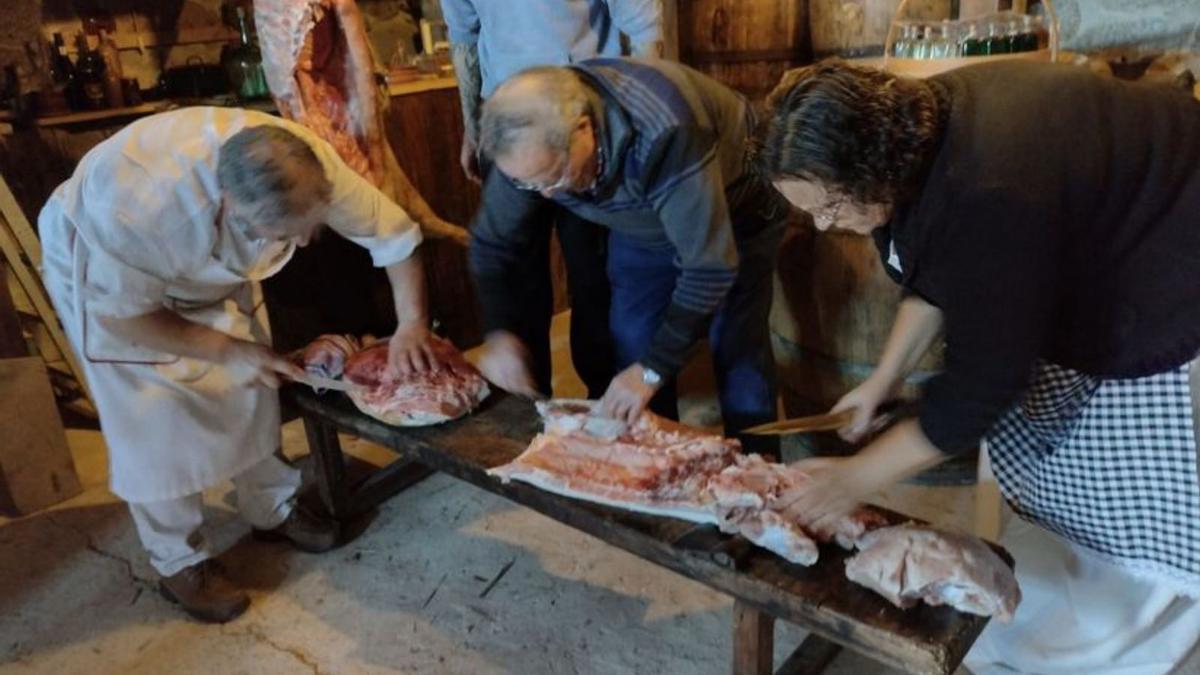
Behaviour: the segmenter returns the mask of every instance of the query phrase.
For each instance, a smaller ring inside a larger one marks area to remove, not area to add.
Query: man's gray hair
[[[276,219],[304,212],[319,202],[328,201],[332,187],[325,177],[322,164],[307,142],[284,128],[270,125],[259,125],[245,128],[230,137],[220,147],[217,168],[217,178],[219,187],[239,203],[256,207],[261,218]]]
[[[524,70],[503,83],[485,103],[480,123],[480,149],[484,155],[493,159],[507,156],[515,148],[532,142],[555,152],[566,152],[578,117],[591,113],[591,100],[586,87],[578,75],[566,67],[539,66]]]

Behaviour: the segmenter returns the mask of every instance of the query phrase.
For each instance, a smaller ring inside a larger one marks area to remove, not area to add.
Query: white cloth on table
[[[87,153],[70,179],[56,189],[39,217],[45,284],[89,382],[109,450],[112,492],[129,501],[152,502],[192,495],[246,470],[279,448],[279,404],[274,390],[245,384],[250,374],[233,372],[221,365],[175,356],[132,344],[109,332],[97,317],[132,317],[163,308],[238,338],[269,344],[269,331],[257,281],[277,272],[295,251],[292,243],[251,239],[244,225],[226,218],[215,172],[221,143],[245,127],[260,125],[281,126],[310,144],[332,186],[327,224],[335,231],[368,249],[376,266],[386,266],[408,258],[422,239],[418,227],[401,208],[345,165],[332,148],[299,125],[253,111],[221,108],[185,108],[136,121]]]
[[[201,492],[177,498],[151,502],[129,502],[129,507],[140,539],[149,556],[151,564],[160,575],[169,576],[215,555],[203,531],[203,497]],[[272,454],[233,478],[238,510],[243,520],[255,528],[266,530],[278,526],[291,514],[296,492],[301,484],[301,473]]]

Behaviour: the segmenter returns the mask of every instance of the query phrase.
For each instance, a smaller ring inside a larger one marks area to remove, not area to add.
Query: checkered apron
[[[1016,513],[1078,544],[1107,561],[1140,576],[1169,583],[1192,597],[1200,596],[1200,478],[1197,471],[1198,456],[1188,378],[1189,366],[1147,377],[1131,379],[1100,379],[1052,364],[1040,364],[1025,399],[1007,412],[987,435],[987,448],[1000,488]]]

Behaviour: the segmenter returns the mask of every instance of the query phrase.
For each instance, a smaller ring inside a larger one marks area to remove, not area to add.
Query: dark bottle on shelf
[[[1025,15],[1022,19],[1021,31],[1014,45],[1014,51],[1019,52],[1026,52],[1037,51],[1040,47],[1036,24],[1033,16]]]
[[[984,41],[984,54],[991,55],[1009,53],[1009,40],[1005,33],[1005,26],[998,17],[993,17],[988,23],[987,35]]]
[[[83,108],[90,110],[97,110],[105,108],[106,103],[105,72],[105,66],[103,58],[98,51],[90,48],[85,34],[79,33],[77,37],[77,44],[79,51],[76,66],[76,75],[80,82],[82,97]]]
[[[966,36],[963,41],[961,48],[961,52],[963,56],[978,56],[987,54],[986,38],[979,35],[978,26],[976,23],[971,23],[968,27]]]
[[[83,107],[81,90],[77,79],[74,65],[69,58],[63,37],[61,33],[54,33],[53,38],[51,56],[51,74],[55,84],[62,87],[69,107],[74,110],[79,110]]]

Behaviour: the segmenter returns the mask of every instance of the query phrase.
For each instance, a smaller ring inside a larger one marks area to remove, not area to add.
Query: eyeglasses
[[[830,194],[821,205],[811,210],[810,214],[815,221],[824,221],[827,225],[831,226],[836,223],[841,210],[848,200],[846,196],[838,194]]]
[[[533,182],[528,182],[509,177],[511,181],[518,190],[537,192],[555,192],[571,187],[572,178],[570,175],[570,160],[569,155],[563,160],[563,173],[557,181],[549,185]]]

